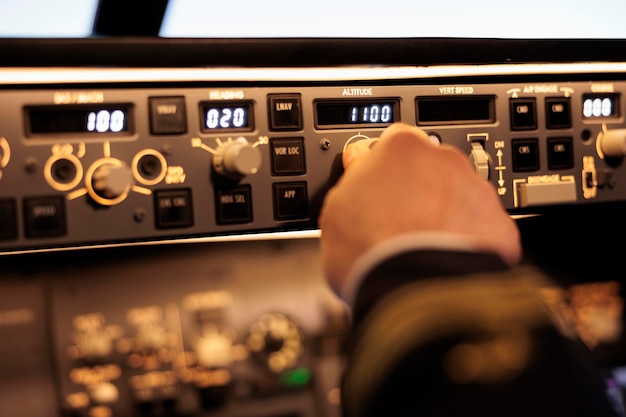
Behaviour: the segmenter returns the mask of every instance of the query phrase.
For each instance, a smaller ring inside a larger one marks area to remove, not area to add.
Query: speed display
[[[359,127],[378,127],[387,126],[399,120],[399,99],[382,99],[372,100],[368,99],[366,100],[340,100],[318,101],[315,103],[316,119],[316,126],[319,128],[331,128],[344,127],[348,128]]]
[[[27,106],[25,109],[28,133],[32,135],[51,134],[77,134],[86,135],[117,134],[132,134],[132,106],[128,104],[99,104],[97,105],[68,105],[46,106]]]

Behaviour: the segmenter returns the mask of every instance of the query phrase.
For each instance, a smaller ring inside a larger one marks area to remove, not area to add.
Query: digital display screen
[[[589,94],[583,95],[583,117],[588,118],[610,118],[619,117],[619,94],[608,93],[606,94]]]
[[[399,100],[395,99],[369,99],[367,100],[343,100],[319,101],[315,103],[316,117],[316,126],[319,128],[333,128],[344,127],[349,128],[361,126],[364,127],[378,127],[387,126],[399,120]]]
[[[493,96],[483,96],[461,97],[455,96],[453,97],[421,97],[416,99],[416,119],[418,125],[455,124],[486,123],[493,123],[495,120],[495,100]]]
[[[202,123],[201,130],[204,132],[227,131],[254,131],[253,103],[248,101],[234,102],[229,101],[227,102],[209,102],[201,104]]]
[[[25,108],[28,132],[33,135],[46,134],[131,134],[132,106],[128,104],[100,104],[98,105],[69,105],[47,106],[31,106]]]

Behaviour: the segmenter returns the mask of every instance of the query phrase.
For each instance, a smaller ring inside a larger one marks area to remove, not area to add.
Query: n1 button
[[[275,131],[296,130],[302,130],[302,124],[300,100],[300,94],[274,94],[272,95],[268,95],[269,117],[270,129]]]

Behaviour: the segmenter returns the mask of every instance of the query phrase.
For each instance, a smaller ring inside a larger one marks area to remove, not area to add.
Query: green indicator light
[[[283,372],[280,376],[280,381],[282,385],[295,388],[305,386],[310,381],[311,377],[311,371],[307,368],[300,367],[293,370]]]

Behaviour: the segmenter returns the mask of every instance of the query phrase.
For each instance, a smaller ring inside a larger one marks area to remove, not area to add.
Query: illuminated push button
[[[510,99],[510,118],[511,130],[532,130],[537,128],[536,101],[534,98],[526,98],[522,99]]]
[[[273,185],[275,220],[291,220],[304,219],[308,218],[308,207],[307,184],[304,182],[296,182],[292,183],[278,183]]]
[[[193,226],[194,221],[193,216],[193,207],[192,203],[191,190],[185,189],[177,190],[156,191],[154,199],[156,216],[155,217],[156,226],[158,229],[175,228],[189,227]]]
[[[17,238],[17,220],[16,203],[14,199],[0,199],[0,240],[9,240]]]
[[[56,237],[64,235],[66,231],[65,206],[63,197],[43,197],[41,198],[33,198],[25,199],[23,203],[24,215],[24,223],[25,235],[29,238]]]
[[[270,129],[278,131],[291,130],[298,130],[302,129],[302,122],[300,100],[300,94],[272,94],[268,96],[269,117]]]
[[[304,174],[306,170],[305,165],[304,144],[302,138],[283,138],[271,140],[270,148],[272,165],[272,175],[300,175]]]
[[[187,132],[186,113],[185,101],[184,97],[149,97],[150,121],[151,134],[181,134]]]
[[[570,104],[569,98],[563,97],[559,97],[555,98],[546,98],[545,104],[546,106],[546,125],[548,129],[570,128],[572,125],[571,119]]]
[[[216,209],[217,223],[221,225],[247,223],[252,222],[253,217],[252,214],[251,187],[248,185],[241,185],[231,189],[216,190]]]
[[[518,172],[527,172],[539,170],[539,160],[538,139],[530,138],[532,139],[521,139],[512,141],[512,153],[513,171]]]
[[[573,146],[573,139],[570,137],[563,137],[561,138],[549,138],[547,141],[548,168],[552,170],[565,169],[570,169],[574,167]]]

